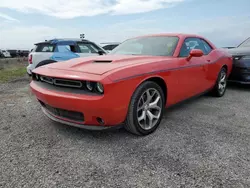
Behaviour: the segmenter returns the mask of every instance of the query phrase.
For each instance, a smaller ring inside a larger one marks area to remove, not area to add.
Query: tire
[[[39,62],[36,67],[37,68],[41,66],[43,66],[49,64],[57,62],[53,60],[45,60],[40,62]]]
[[[227,84],[227,69],[224,67],[222,67],[219,73],[218,77],[216,81],[216,83],[213,89],[212,94],[212,95],[216,97],[220,97],[224,96],[225,92],[226,92]],[[222,83],[223,77],[224,79],[224,84],[222,84]],[[222,88],[220,84],[224,87]]]
[[[152,133],[156,130],[160,123],[162,119],[163,114],[165,107],[165,97],[162,88],[156,83],[152,81],[145,81],[136,89],[131,99],[125,123],[125,129],[133,134],[140,135],[147,135]],[[157,101],[157,100],[159,96],[159,99],[157,103],[155,103],[157,105],[152,105],[153,103],[152,101]],[[151,122],[149,118],[150,117],[154,117],[152,116],[153,114],[155,118]],[[144,118],[140,121],[139,120],[139,116],[142,117],[146,117],[146,119]],[[152,95],[152,98],[146,96],[150,96],[146,94],[148,94]],[[145,126],[148,122],[149,126]],[[147,100],[151,98],[151,101]]]

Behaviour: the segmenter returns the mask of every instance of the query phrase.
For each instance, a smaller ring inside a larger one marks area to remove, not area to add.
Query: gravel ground
[[[124,187],[165,187],[180,187],[231,188],[250,187],[250,87],[230,86],[223,98],[215,98],[208,96],[204,96],[167,110],[163,122],[154,134],[144,137],[138,137],[127,133],[124,129],[105,131],[88,131],[52,122],[42,114],[38,103],[29,90],[28,83],[26,78],[10,83],[0,85],[0,139],[0,187],[101,187],[115,188]]]

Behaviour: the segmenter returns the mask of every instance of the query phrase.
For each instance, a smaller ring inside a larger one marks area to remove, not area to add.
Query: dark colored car
[[[28,57],[28,56],[30,52],[29,50],[24,50],[22,51],[23,53],[23,57]]]
[[[12,49],[7,51],[10,53],[11,57],[13,57],[13,58],[18,56],[17,51],[17,50]]]
[[[238,46],[235,48],[227,49],[227,50],[233,57],[233,69],[231,74],[228,79],[228,81],[235,82],[243,84],[250,84],[250,37],[249,37]]]
[[[107,44],[103,46],[101,47],[108,52],[112,51],[113,49],[117,47],[120,43],[114,43],[110,44]]]
[[[0,50],[0,58],[4,58],[4,56],[2,52]]]

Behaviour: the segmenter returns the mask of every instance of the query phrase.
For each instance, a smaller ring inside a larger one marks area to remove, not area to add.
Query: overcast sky
[[[44,0],[40,1],[32,0],[0,0],[0,48],[6,48],[31,49],[34,43],[53,38],[79,38],[79,33],[85,33],[86,38],[97,43],[106,42],[121,42],[126,39],[135,36],[156,33],[176,32],[193,33],[203,35],[212,41],[217,47],[228,46],[235,46],[250,35],[250,0],[239,0],[235,1],[231,0],[69,0]]]

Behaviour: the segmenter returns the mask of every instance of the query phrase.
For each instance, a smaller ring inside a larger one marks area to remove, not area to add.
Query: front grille
[[[49,111],[51,113],[56,116],[64,118],[71,120],[77,121],[80,122],[84,122],[84,117],[83,113],[74,111],[64,110],[66,109],[55,108],[49,105],[44,103],[41,101],[39,101],[43,107]]]
[[[35,83],[44,88],[52,90],[60,91],[64,92],[81,94],[92,95],[102,95],[105,93],[99,91],[97,85],[98,82],[93,81],[81,80],[68,79],[53,77],[32,73],[32,78]],[[89,87],[87,87],[87,83],[91,83],[92,85],[92,89],[89,89]]]
[[[40,76],[41,81],[54,85],[59,86],[70,87],[77,88],[81,88],[83,85],[81,81],[75,80],[71,80],[63,79],[55,78],[44,76]]]
[[[83,85],[81,81],[68,80],[62,79],[55,79],[54,77],[54,84],[59,86],[72,87],[81,88]]]
[[[53,79],[49,77],[44,76],[40,76],[41,81],[48,82],[46,83],[53,84]]]

